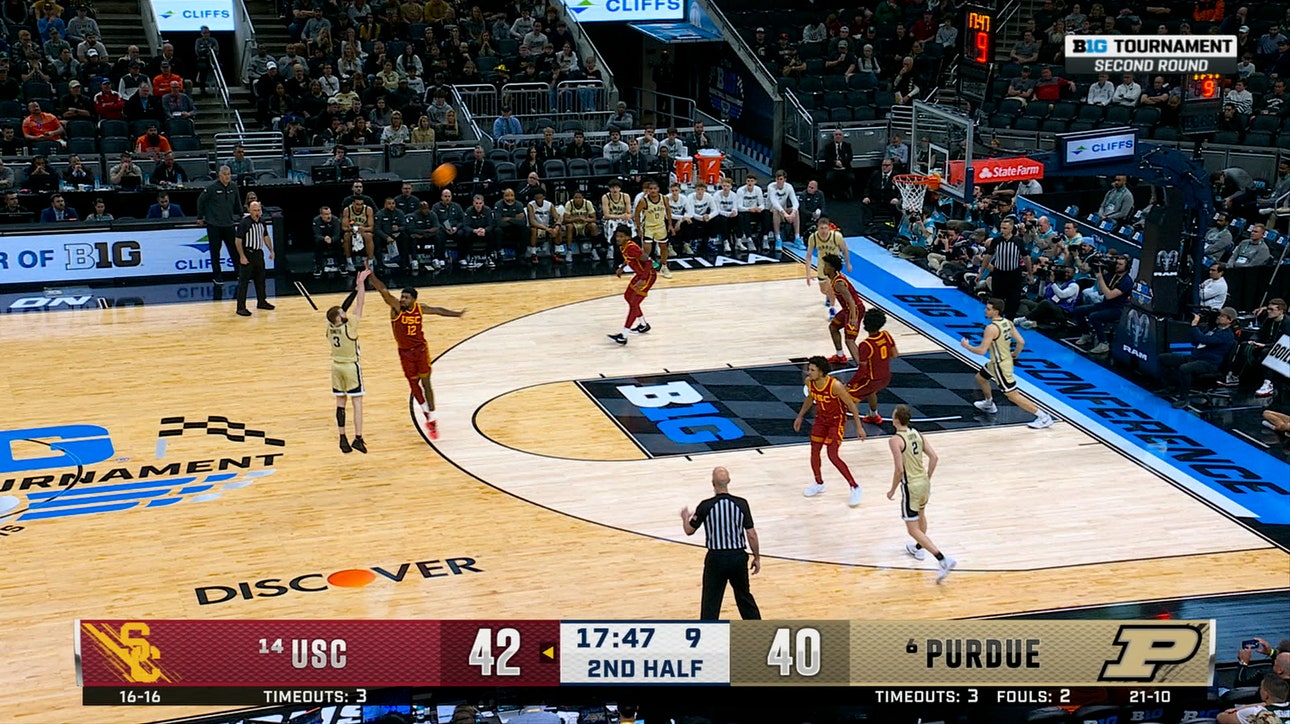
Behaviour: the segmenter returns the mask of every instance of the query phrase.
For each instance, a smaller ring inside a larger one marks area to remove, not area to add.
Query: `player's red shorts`
[[[862,373],[856,373],[847,384],[846,388],[848,393],[854,400],[858,401],[872,394],[875,394],[884,389],[892,382],[890,377],[879,379],[870,379]]]
[[[845,330],[845,335],[853,339],[859,337],[859,321],[853,321],[848,318],[849,314],[848,309],[845,307],[833,316],[830,322],[830,326],[834,329]]]
[[[431,374],[431,364],[428,349],[424,347],[414,347],[412,348],[398,348],[400,362],[406,378],[415,379]]]
[[[633,299],[644,300],[657,280],[657,274],[655,273],[638,282],[635,278],[629,284],[624,294],[624,298],[630,303]]]
[[[843,442],[845,435],[845,418],[824,419],[817,417],[814,421],[811,430],[811,441],[815,443],[830,444]]]

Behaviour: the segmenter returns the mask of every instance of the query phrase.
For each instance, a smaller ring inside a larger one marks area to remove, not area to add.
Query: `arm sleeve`
[[[358,295],[358,288],[352,290],[342,303],[341,308],[346,311],[348,311]]]
[[[691,525],[696,528],[700,527],[706,519],[713,505],[711,499],[700,502],[697,506],[691,519]]]
[[[738,504],[744,515],[743,527],[745,530],[754,528],[754,523],[749,504],[745,499],[739,498],[738,500]]]

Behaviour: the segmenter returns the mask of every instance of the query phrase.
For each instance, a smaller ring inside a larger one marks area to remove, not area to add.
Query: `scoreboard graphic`
[[[364,703],[369,688],[457,686],[789,686],[868,687],[877,699],[932,683],[967,702],[982,694],[973,687],[1048,687],[1055,704],[1074,687],[1203,687],[1212,684],[1214,650],[1213,621],[715,621],[288,621],[78,620],[75,639],[78,677],[85,704],[188,705],[209,704]]]
[[[1139,36],[1096,36],[1066,35],[1065,40],[1065,67],[1070,73],[1201,74],[1235,74],[1238,59],[1237,38],[1233,35],[1179,36],[1169,35]]]

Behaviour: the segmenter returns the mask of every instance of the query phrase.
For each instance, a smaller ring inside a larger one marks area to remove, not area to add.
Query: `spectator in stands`
[[[875,172],[870,176],[862,202],[862,216],[866,228],[873,216],[894,216],[899,214],[899,194],[892,179],[895,174],[894,161],[890,157],[882,160],[879,170]]]
[[[1040,46],[1032,31],[1027,30],[1023,33],[1022,37],[1014,46],[1012,50],[1009,54],[1009,58],[1014,62],[1024,65],[1038,62]]]
[[[641,153],[649,160],[656,159],[659,154],[659,148],[660,144],[655,135],[655,128],[653,124],[646,123],[643,127],[643,135],[637,139],[639,144]]]
[[[853,180],[851,167],[853,155],[851,144],[845,140],[844,133],[841,129],[834,129],[832,136],[832,142],[824,148],[824,165],[826,172],[826,181],[835,198],[848,197]]]
[[[125,99],[113,90],[111,80],[103,77],[100,82],[100,91],[93,97],[93,104],[94,116],[101,120],[122,120],[124,116]]]
[[[808,22],[803,28],[801,39],[802,44],[817,44],[824,43],[828,38],[828,31],[823,21],[818,19],[814,23]]]
[[[303,57],[302,53],[305,47],[303,43],[293,43],[286,46],[285,51],[285,55],[278,59],[276,63],[280,72],[287,73],[293,66],[298,64],[304,67],[306,74],[309,74],[309,66],[307,60]]]
[[[1135,81],[1132,73],[1125,73],[1122,77],[1122,82],[1116,87],[1112,97],[1112,104],[1131,107],[1136,106],[1142,94],[1142,87]]]
[[[620,131],[631,130],[634,126],[634,120],[632,115],[627,109],[626,102],[620,101],[616,103],[615,111],[606,122],[606,130],[611,131],[617,130]]]
[[[905,143],[899,133],[893,133],[884,151],[883,158],[889,158],[894,160],[896,164],[895,167],[897,171],[902,171],[909,168],[910,154],[909,146]]]
[[[95,198],[93,202],[93,213],[87,216],[85,220],[88,223],[97,224],[110,222],[115,220],[114,216],[106,211],[106,202],[101,198]]]
[[[1109,280],[1105,278],[1101,265],[1093,270],[1097,292],[1103,297],[1098,303],[1075,307],[1074,320],[1083,333],[1077,343],[1081,346],[1093,345],[1090,354],[1104,354],[1109,351],[1109,345],[1107,341],[1108,327],[1114,325],[1119,319],[1123,310],[1129,301],[1133,286],[1133,280],[1129,273],[1129,259],[1123,255],[1115,257],[1115,267]]]
[[[135,153],[148,154],[158,158],[163,154],[172,150],[168,139],[159,133],[159,127],[157,123],[149,123],[144,134],[137,138],[134,147]]]
[[[1237,268],[1262,266],[1272,263],[1272,257],[1270,249],[1265,239],[1266,235],[1266,227],[1262,224],[1253,224],[1249,230],[1249,237],[1243,240],[1234,248],[1230,257],[1230,266]]]
[[[609,132],[609,140],[602,146],[602,156],[617,165],[618,161],[628,152],[629,146],[621,140],[621,132],[617,129],[611,129]]]
[[[446,114],[444,123],[436,130],[442,141],[457,141],[462,139],[462,132],[455,109],[449,108]]]
[[[919,87],[912,57],[907,56],[903,59],[901,67],[892,83],[892,90],[895,94],[897,104],[910,105],[921,93],[921,88]]]
[[[44,56],[51,60],[55,59],[59,57],[63,49],[71,50],[71,45],[61,37],[57,29],[50,29],[50,39],[43,44],[42,49]]]
[[[1033,97],[1036,82],[1031,76],[1031,67],[1027,65],[1021,68],[1021,75],[1010,82],[1006,94],[1006,98],[1015,98],[1027,104]]]
[[[54,115],[43,111],[38,102],[32,101],[27,104],[28,114],[22,124],[23,136],[29,144],[44,142],[54,142],[65,146],[65,129],[62,122]]]
[[[0,155],[9,156],[14,156],[21,155],[25,147],[25,140],[17,136],[16,129],[11,125],[7,125],[0,129]]]
[[[1046,65],[1040,69],[1040,79],[1036,82],[1034,94],[1035,99],[1051,104],[1061,100],[1063,94],[1074,94],[1076,90],[1076,84],[1072,81],[1054,75],[1051,67]]]
[[[79,78],[81,74],[81,65],[73,56],[70,47],[62,47],[58,52],[57,56],[49,59],[49,72],[52,79],[64,82]]]
[[[36,27],[42,42],[50,40],[50,30],[56,30],[61,34],[66,34],[66,25],[59,15],[60,7],[50,3],[45,6],[43,15],[37,21]]]
[[[1263,97],[1262,102],[1258,111],[1259,115],[1264,115],[1284,117],[1290,116],[1290,94],[1287,90],[1287,84],[1284,77],[1280,77],[1274,82],[1272,90]]]
[[[1244,116],[1248,116],[1252,112],[1253,106],[1253,96],[1247,88],[1244,80],[1237,79],[1234,83],[1232,88],[1224,95],[1224,103],[1229,104],[1235,107],[1236,111]]]
[[[1225,268],[1220,262],[1214,262],[1209,265],[1208,278],[1202,281],[1198,288],[1199,304],[1202,309],[1221,310],[1225,305],[1228,295],[1228,284],[1224,277]]]
[[[1281,41],[1286,40],[1286,36],[1281,33],[1279,24],[1273,22],[1264,34],[1258,38],[1256,45],[1256,57],[1261,63],[1266,64],[1276,57]]]
[[[151,205],[148,210],[145,218],[150,219],[168,219],[185,218],[183,211],[178,205],[171,202],[168,191],[162,191],[158,193],[157,202]]]
[[[356,165],[353,159],[347,157],[347,149],[344,145],[338,144],[333,147],[333,154],[324,165],[340,168],[354,167]]]
[[[1067,322],[1074,311],[1080,294],[1080,287],[1073,277],[1073,270],[1067,266],[1045,264],[1041,261],[1037,263],[1037,271],[1041,273],[1044,266],[1051,266],[1052,281],[1044,286],[1038,302],[1022,300],[1020,310],[1023,315],[1018,325],[1025,329],[1032,329],[1038,326],[1059,326]]]
[[[151,120],[160,122],[164,117],[164,110],[161,104],[153,95],[151,84],[140,85],[133,97],[126,101],[124,108],[126,120],[131,121]]]
[[[697,151],[703,149],[715,148],[716,144],[712,140],[706,132],[705,125],[702,120],[696,119],[693,123],[693,130],[691,135],[686,142],[687,148]]]
[[[491,194],[494,190],[494,184],[497,178],[497,174],[495,166],[491,160],[487,158],[482,145],[476,145],[473,150],[471,159],[464,164],[462,170],[463,174],[470,179],[473,186],[473,193]]]
[[[118,79],[128,73],[131,64],[137,63],[142,67],[145,61],[141,54],[138,45],[129,45],[126,52],[115,64],[112,69],[111,76],[114,80]]]
[[[1144,91],[1140,99],[1140,104],[1144,106],[1163,106],[1169,101],[1170,95],[1170,91],[1169,87],[1162,76],[1157,76],[1153,79],[1151,88]]]
[[[50,206],[43,210],[41,214],[40,223],[77,222],[79,218],[74,208],[67,206],[65,199],[62,194],[54,194],[51,198]]]
[[[0,190],[6,191],[13,188],[15,183],[15,175],[12,168],[6,167],[2,159],[0,159]]]
[[[501,114],[494,122],[492,135],[497,143],[513,144],[515,139],[512,137],[523,135],[523,129],[519,119],[515,118],[509,105],[502,105]]]
[[[212,36],[208,26],[202,25],[200,35],[194,42],[194,56],[196,60],[195,92],[205,92],[214,64],[218,60],[219,51],[218,40]]]
[[[188,182],[187,174],[182,167],[176,164],[173,152],[166,152],[163,157],[162,162],[156,165],[150,176],[150,184],[157,186],[165,187],[184,184]]]
[[[1269,64],[1269,74],[1278,78],[1284,78],[1290,75],[1290,39],[1284,38],[1278,41],[1278,51],[1276,55]]]
[[[134,156],[127,153],[122,155],[120,163],[107,170],[107,179],[113,186],[127,190],[133,190],[143,185],[143,173],[134,162]]]
[[[574,130],[573,142],[563,147],[563,154],[566,159],[580,159],[590,161],[593,157],[593,149],[585,141],[585,135],[583,131],[579,130]]]
[[[192,98],[183,92],[181,82],[173,80],[169,84],[168,93],[162,97],[162,107],[165,114],[168,118],[175,118],[190,119],[195,117],[197,110]]]
[[[1090,86],[1086,98],[1086,104],[1106,107],[1112,103],[1115,90],[1115,85],[1109,82],[1109,73],[1103,72],[1098,74],[1098,81]]]
[[[82,93],[81,81],[73,80],[68,83],[68,94],[64,97],[60,106],[62,121],[85,120],[92,120],[94,116],[94,103],[87,96]]]
[[[551,127],[546,127],[542,129],[543,139],[535,144],[533,148],[536,152],[535,156],[536,160],[536,169],[540,172],[546,162],[550,160],[557,160],[561,158],[561,150],[555,139],[555,129]]]
[[[3,206],[0,206],[0,223],[10,224],[23,223],[28,223],[32,220],[31,213],[21,205],[17,191],[6,191],[4,195],[4,201]]]
[[[850,51],[849,41],[843,40],[837,44],[835,53],[823,62],[825,74],[836,75],[849,75],[855,72],[856,58]]]
[[[245,153],[245,146],[240,142],[234,144],[232,157],[223,161],[223,165],[228,166],[234,179],[240,182],[246,180],[253,180],[255,177],[255,167],[252,159],[248,158]]]
[[[1215,216],[1214,224],[1206,232],[1204,240],[1204,255],[1216,261],[1221,261],[1229,250],[1233,248],[1234,244],[1231,231],[1229,227],[1230,217],[1226,212],[1219,211]]]
[[[629,194],[639,190],[644,176],[652,170],[649,161],[640,151],[640,145],[637,137],[629,140],[627,152],[618,159],[616,172],[627,180]]]
[[[66,34],[69,39],[79,41],[91,34],[97,37],[102,37],[97,21],[88,14],[89,8],[84,4],[80,4],[75,8],[76,16],[66,23]]]
[[[1116,175],[1110,187],[1099,206],[1099,216],[1103,219],[1108,219],[1123,223],[1132,213],[1134,206],[1133,194],[1127,189],[1127,175]]]
[[[387,96],[380,96],[375,99],[375,105],[367,114],[367,120],[374,133],[379,135],[391,124],[394,111],[389,105]]]
[[[87,33],[84,38],[76,47],[76,53],[77,59],[83,63],[88,63],[91,59],[95,57],[106,66],[108,56],[106,48],[103,43],[98,41],[95,33]]]
[[[1203,315],[1193,314],[1191,338],[1194,348],[1191,352],[1168,353],[1161,355],[1159,359],[1162,379],[1167,382],[1176,381],[1179,398],[1172,404],[1177,408],[1183,408],[1190,404],[1190,394],[1194,378],[1198,375],[1210,375],[1217,374],[1236,342],[1232,328],[1237,316],[1236,310],[1230,307],[1224,307],[1218,312],[1213,329],[1205,330],[1199,326]]]
[[[151,88],[151,82],[147,77],[142,74],[142,62],[136,61],[129,64],[127,73],[121,76],[118,85],[118,93],[127,101],[134,97],[140,86],[147,85]]]
[[[430,123],[429,115],[421,114],[417,121],[417,127],[411,130],[410,145],[416,148],[429,148],[433,146],[435,142],[435,132]]]
[[[540,175],[542,170],[541,163],[538,158],[537,146],[529,146],[526,150],[526,156],[517,166],[516,172],[518,176],[523,176],[527,177],[529,173],[535,173]]]

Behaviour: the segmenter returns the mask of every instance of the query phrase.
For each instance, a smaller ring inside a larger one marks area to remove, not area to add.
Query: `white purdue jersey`
[[[738,200],[740,210],[745,211],[754,208],[766,208],[764,195],[760,187],[754,186],[751,190],[745,185],[739,188],[735,195]]]
[[[679,221],[693,217],[693,211],[690,205],[690,199],[686,194],[682,193],[675,199],[670,193],[665,197],[669,206],[673,220]]]
[[[738,207],[738,195],[732,191],[727,192],[724,188],[715,195],[717,207],[722,216],[734,216]]]
[[[716,205],[714,201],[714,195],[705,191],[701,200],[697,194],[691,194],[689,198],[691,210],[694,218],[701,218],[710,216],[715,214],[716,209]]]
[[[540,207],[535,201],[529,201],[528,208],[532,211],[534,220],[541,226],[551,226],[554,209],[553,204],[545,199]]]
[[[766,187],[766,194],[770,203],[770,208],[782,212],[787,212],[793,210],[798,204],[794,188],[791,184],[786,181],[781,189],[777,184],[773,181]]]

